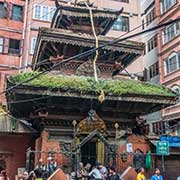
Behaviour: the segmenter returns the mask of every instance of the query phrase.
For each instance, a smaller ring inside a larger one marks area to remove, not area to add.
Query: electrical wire
[[[136,27],[130,31],[120,36],[119,35],[119,39],[121,37],[123,37],[128,34],[132,32],[145,25],[150,23],[152,21],[148,21],[146,22],[145,22],[142,24]],[[173,7],[174,8],[172,9],[177,8],[180,6],[178,3],[177,5]],[[24,67],[20,67],[20,69],[25,69],[26,67],[25,65]],[[33,22],[28,25],[30,25],[34,23],[36,23],[36,21],[33,21]],[[159,17],[161,16],[156,16],[154,20],[153,21]],[[46,0],[44,1],[42,1],[42,3],[48,1]],[[40,17],[41,18],[47,15],[47,14]],[[29,66],[30,65],[27,65],[27,69]],[[47,13],[49,14],[52,12]],[[39,2],[38,4],[40,4]],[[34,9],[33,7],[32,9]],[[30,12],[29,10],[28,12]],[[48,60],[47,58],[46,60]]]
[[[89,55],[94,52],[98,49],[98,50],[102,49],[107,46],[110,45],[114,45],[112,44],[117,43],[123,41],[124,41],[133,37],[135,37],[152,31],[156,30],[160,28],[165,27],[172,24],[180,21],[180,18],[178,18],[167,22],[153,27],[148,29],[141,32],[136,33],[132,35],[122,38],[116,38],[116,39],[109,42],[105,44],[101,45],[97,48],[93,48],[89,50],[84,52],[68,58],[59,62],[55,64],[51,67],[28,79],[22,82],[18,83],[15,85],[1,92],[0,93],[1,94],[2,94],[6,93],[23,84],[33,80],[34,79],[38,78],[40,76],[49,72],[61,64],[72,60],[81,57],[87,57],[85,56]]]

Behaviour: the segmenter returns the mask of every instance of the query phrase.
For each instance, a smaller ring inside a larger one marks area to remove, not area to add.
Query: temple
[[[37,163],[41,157],[45,162],[48,156],[54,156],[59,166],[67,166],[70,171],[75,170],[80,162],[94,164],[97,162],[107,165],[117,165],[119,171],[123,172],[131,163],[134,153],[138,150],[146,154],[150,147],[146,137],[146,129],[144,129],[142,116],[161,109],[170,105],[175,105],[176,95],[167,88],[121,77],[117,75],[115,79],[112,79],[112,74],[114,70],[114,65],[117,61],[121,66],[120,72],[132,62],[142,55],[145,44],[128,40],[120,42],[108,43],[115,39],[105,36],[122,11],[111,11],[102,9],[98,9],[91,4],[82,3],[78,3],[74,5],[64,6],[56,2],[57,8],[51,24],[51,28],[40,28],[35,51],[33,58],[33,72],[13,76],[8,79],[7,87],[12,89],[6,95],[8,103],[8,110],[16,119],[23,120],[29,123],[31,128],[36,135],[34,140],[35,146],[31,146],[26,157],[26,166],[31,171],[32,162]],[[96,53],[72,59],[67,62],[63,61],[78,54],[83,53],[95,47],[95,38],[92,31],[92,24],[90,20],[90,12],[92,12],[95,30],[98,38],[99,46],[107,44],[99,49],[99,53],[96,65],[98,77],[98,83],[94,79],[94,72],[92,62]],[[49,73],[39,76],[33,80],[28,82],[27,80],[35,76],[40,72],[51,69]],[[126,149],[127,142],[132,144],[132,151]]]

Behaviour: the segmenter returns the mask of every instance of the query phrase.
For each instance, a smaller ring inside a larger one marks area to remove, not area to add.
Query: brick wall
[[[26,157],[26,152],[27,148],[32,147],[32,137],[27,135],[1,135],[0,138],[0,157],[1,159],[5,159],[6,165],[6,169],[7,173],[11,180],[13,180],[15,176],[17,173],[17,169],[21,167],[25,167]]]

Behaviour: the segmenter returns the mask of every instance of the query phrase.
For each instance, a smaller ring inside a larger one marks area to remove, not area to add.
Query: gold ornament
[[[101,89],[101,92],[98,98],[99,102],[102,103],[105,99],[105,95],[103,91]]]

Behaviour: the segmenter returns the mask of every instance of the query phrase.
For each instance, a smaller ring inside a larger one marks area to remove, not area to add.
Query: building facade
[[[144,69],[144,79],[152,83],[159,84],[160,82],[159,68],[158,57],[158,45],[159,35],[157,31],[153,31],[149,33],[147,33],[142,35],[142,40],[145,44],[144,57],[143,55]],[[146,30],[155,26],[157,26],[158,22],[157,21],[156,11],[155,4],[155,0],[146,0],[142,2],[141,7],[142,28],[142,30]],[[164,133],[159,131],[159,129],[163,130],[163,127],[161,121],[162,120],[160,111],[159,111],[152,114],[147,115],[145,118],[147,121],[147,125],[148,123],[150,133],[157,133],[159,134]],[[156,128],[156,127],[158,123],[159,128]],[[155,130],[158,129],[158,131]]]
[[[11,0],[3,1],[1,0],[0,3],[0,83],[0,91],[3,91],[5,83],[6,77],[11,74],[13,74],[19,72],[15,69],[17,69],[21,66],[22,58],[22,52],[23,42],[22,40],[25,33],[25,28],[23,31],[24,23],[24,11],[25,1],[21,0]],[[4,98],[4,96],[0,95],[0,99],[1,103]]]
[[[158,55],[159,67],[160,79],[160,83],[174,90],[175,92],[179,94],[180,90],[180,68],[179,64],[180,58],[180,23],[175,23],[173,24],[168,26],[158,31],[159,38],[158,45]],[[161,0],[157,0],[155,5],[156,7],[156,11],[158,24],[160,24],[170,21],[168,20],[173,20],[179,17],[180,4],[180,0]],[[165,128],[167,132],[176,131],[177,134],[179,134],[179,129],[178,125],[180,116],[179,112],[180,108],[180,104],[178,99],[177,104],[168,108],[163,111],[162,117],[165,122],[166,126]]]

